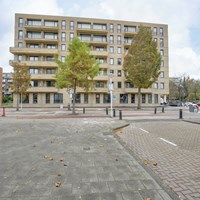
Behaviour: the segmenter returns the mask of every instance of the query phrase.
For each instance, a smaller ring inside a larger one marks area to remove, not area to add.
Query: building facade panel
[[[87,42],[91,48],[91,52],[100,63],[100,70],[99,74],[95,79],[94,89],[87,93],[81,88],[77,89],[78,94],[76,100],[77,105],[84,106],[107,106],[110,102],[109,90],[108,88],[110,79],[108,75],[111,73],[113,74],[112,80],[114,88],[113,93],[114,98],[113,103],[114,106],[137,106],[137,89],[126,82],[122,67],[125,55],[133,39],[133,37],[138,31],[140,25],[149,27],[152,31],[153,39],[157,42],[158,50],[162,56],[161,70],[161,75],[156,83],[150,88],[146,89],[142,89],[142,106],[159,105],[161,96],[166,101],[169,90],[169,85],[168,81],[169,77],[168,54],[168,26],[164,24],[159,24],[114,20],[83,18],[59,16],[33,15],[25,14],[15,14],[15,41],[14,46],[9,49],[14,55],[14,59],[9,62],[14,68],[15,62],[22,65],[26,65],[31,75],[32,80],[30,89],[28,90],[27,99],[25,106],[57,107],[60,103],[65,106],[71,103],[70,92],[65,89],[59,90],[55,88],[55,75],[57,67],[54,58],[56,54],[63,62],[67,54],[67,48],[70,41],[76,36],[82,41]]]
[[[2,97],[3,93],[2,89],[3,75],[3,70],[0,66],[0,107],[2,104]]]

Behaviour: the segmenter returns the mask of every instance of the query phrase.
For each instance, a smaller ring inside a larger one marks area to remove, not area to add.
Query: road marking
[[[168,143],[174,146],[178,146],[176,144],[162,138],[158,138],[166,142],[167,143]]]
[[[149,133],[149,132],[141,128],[139,129],[143,131],[145,131],[143,132]]]

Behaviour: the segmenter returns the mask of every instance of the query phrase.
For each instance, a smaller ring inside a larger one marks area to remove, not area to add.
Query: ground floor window
[[[37,104],[38,102],[38,94],[37,93],[33,93],[33,104]]]
[[[142,94],[142,103],[145,104],[146,102],[146,94]]]
[[[135,94],[131,94],[131,103],[133,103],[134,105],[135,101]]]
[[[50,104],[50,93],[46,93],[46,104]]]
[[[27,92],[26,94],[22,94],[22,103],[27,104],[29,103],[29,94]],[[21,101],[21,93],[20,95],[20,103]],[[17,95],[19,95],[18,93]]]
[[[96,94],[96,104],[100,104],[100,94]]]
[[[148,94],[148,103],[151,104],[152,102],[152,94]]]
[[[154,94],[154,103],[157,104],[158,104],[158,94]]]
[[[103,97],[103,103],[110,103],[110,94],[104,94]]]
[[[81,95],[80,94],[76,94],[75,103],[81,103]]]
[[[84,104],[88,104],[88,94],[84,94]]]
[[[57,103],[63,103],[63,94],[59,93],[55,93],[54,96],[54,101],[55,105]]]
[[[128,94],[120,94],[120,103],[128,103]]]

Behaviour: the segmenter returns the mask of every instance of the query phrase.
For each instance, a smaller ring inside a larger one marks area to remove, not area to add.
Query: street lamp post
[[[113,102],[113,92],[112,94],[113,89],[113,85],[112,81],[113,73],[111,73],[108,75],[110,79],[109,81],[109,85],[110,97],[110,115],[112,118],[113,114],[113,104],[112,106]]]

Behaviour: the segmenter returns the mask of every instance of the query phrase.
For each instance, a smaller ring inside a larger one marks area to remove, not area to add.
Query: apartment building
[[[17,65],[26,65],[31,75],[31,86],[23,100],[24,107],[57,107],[61,105],[67,106],[72,101],[70,93],[67,89],[57,89],[55,86],[55,74],[57,69],[57,65],[54,60],[54,56],[58,56],[63,62],[67,54],[67,47],[71,40],[76,36],[82,41],[87,42],[91,48],[93,54],[100,63],[100,70],[99,74],[95,79],[95,89],[87,93],[81,88],[77,88],[77,93],[76,102],[77,106],[94,107],[104,107],[109,105],[111,99],[110,98],[109,88],[110,74],[112,75],[113,91],[113,106],[129,106],[133,107],[137,105],[137,93],[138,89],[128,82],[126,82],[122,67],[125,55],[133,39],[134,34],[137,34],[139,25],[142,25],[151,28],[154,40],[158,43],[158,50],[162,56],[162,60],[160,69],[161,73],[157,82],[147,89],[142,89],[142,96],[141,100],[142,106],[150,106],[159,105],[161,97],[165,102],[169,91],[169,78],[168,55],[168,26],[163,24],[159,24],[112,20],[103,19],[81,18],[61,16],[54,16],[22,14],[15,14],[15,34],[14,47],[10,47],[10,52],[14,55],[14,59],[10,61],[10,65],[14,67]],[[16,97],[14,93],[14,105],[16,105]]]
[[[2,104],[2,79],[3,77],[2,76],[3,70],[0,66],[0,107]]]

